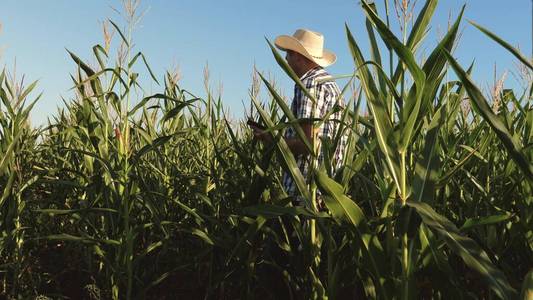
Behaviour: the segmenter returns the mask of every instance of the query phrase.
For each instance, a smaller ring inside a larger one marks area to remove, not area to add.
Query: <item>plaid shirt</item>
[[[296,84],[294,88],[294,96],[291,106],[292,112],[296,118],[323,118],[337,103],[344,108],[344,102],[340,95],[340,89],[336,83],[322,67],[315,67],[304,74],[300,79],[303,84],[316,101],[315,115],[312,116],[313,102]],[[333,140],[338,128],[338,123],[328,121],[323,123],[318,130],[318,140],[328,138]],[[290,196],[294,196],[298,200],[299,204],[303,204],[296,185],[289,172],[284,172],[283,177],[283,185],[286,191]],[[335,171],[339,168],[343,160],[343,154],[346,143],[346,135],[343,134],[334,155]],[[297,164],[304,178],[307,178],[310,160],[310,155],[301,155],[296,157]],[[285,138],[289,139],[298,137],[293,127],[288,127],[285,133]],[[341,120],[342,110],[330,115],[329,120]],[[322,163],[324,159],[323,149],[319,148],[318,165]]]

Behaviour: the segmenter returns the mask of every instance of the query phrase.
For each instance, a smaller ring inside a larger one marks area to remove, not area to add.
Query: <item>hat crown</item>
[[[324,48],[325,38],[321,33],[312,31],[307,29],[297,29],[292,36],[286,35],[277,36],[274,42],[277,48],[283,51],[293,51],[302,55],[320,66],[325,67],[333,64],[336,60],[336,55],[329,50]]]
[[[299,41],[302,46],[304,46],[309,53],[311,55],[319,58],[323,56],[324,36],[320,33],[305,29],[298,29],[292,36]]]

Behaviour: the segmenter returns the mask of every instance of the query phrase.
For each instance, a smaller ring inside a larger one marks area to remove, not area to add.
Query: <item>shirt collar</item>
[[[300,77],[300,79],[301,81],[308,77],[309,77],[316,73],[317,71],[322,69],[322,67],[318,66],[315,67],[309,70]]]

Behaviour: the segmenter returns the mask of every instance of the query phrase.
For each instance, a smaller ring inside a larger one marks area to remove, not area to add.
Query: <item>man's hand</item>
[[[298,138],[293,138],[284,140],[291,151],[295,156],[302,155],[308,155],[309,153],[303,142]],[[273,141],[271,134],[263,129],[258,127],[253,124],[248,124],[253,131],[254,137],[262,142],[266,144],[271,144]],[[308,123],[302,123],[301,126],[304,133],[309,140],[312,141],[312,134],[313,128],[312,124]]]
[[[252,125],[250,125],[253,131],[254,137],[261,141],[265,143],[271,143],[272,141],[271,135],[269,133],[262,129],[256,126]]]

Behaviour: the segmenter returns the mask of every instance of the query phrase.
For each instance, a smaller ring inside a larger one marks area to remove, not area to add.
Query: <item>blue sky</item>
[[[252,67],[255,63],[259,71],[272,74],[289,96],[293,85],[279,68],[273,58],[264,37],[273,40],[278,34],[292,34],[296,28],[307,28],[324,33],[327,47],[338,55],[338,62],[328,69],[334,74],[348,74],[353,68],[344,33],[344,22],[349,26],[369,59],[367,37],[362,10],[356,0],[331,0],[327,1],[303,0],[284,1],[278,0],[263,1],[241,0],[213,1],[201,0],[143,0],[140,7],[148,10],[134,36],[136,47],[145,54],[155,73],[161,78],[167,69],[178,65],[182,76],[181,86],[200,96],[204,95],[203,86],[203,67],[209,63],[213,88],[223,83],[223,102],[236,119],[243,115],[242,102],[248,103],[247,91],[250,86]],[[12,69],[16,57],[17,73],[26,75],[26,82],[39,79],[38,91],[43,91],[43,96],[34,109],[32,118],[36,124],[41,124],[63,104],[61,98],[70,99],[72,83],[69,74],[74,72],[76,67],[67,55],[66,48],[91,62],[91,46],[103,42],[100,22],[108,18],[122,24],[122,19],[110,7],[120,8],[119,0],[55,0],[51,1],[33,0],[2,0],[0,22],[3,26],[0,36],[0,64]],[[531,57],[531,0],[498,1],[494,0],[441,0],[431,26],[425,48],[429,52],[447,27],[450,12],[455,17],[463,4],[467,4],[464,20],[472,20],[487,27],[514,45],[519,45],[523,52]],[[470,25],[465,22],[461,25],[464,30],[456,55],[465,67],[475,58],[477,64],[472,77],[484,87],[492,81],[495,62],[500,76],[504,70],[515,70],[515,58]],[[508,86],[517,86],[510,74],[507,80]],[[383,10],[383,0],[377,0],[378,7]],[[417,8],[421,7],[424,1],[418,0]],[[157,86],[151,85],[153,92],[158,92]]]

